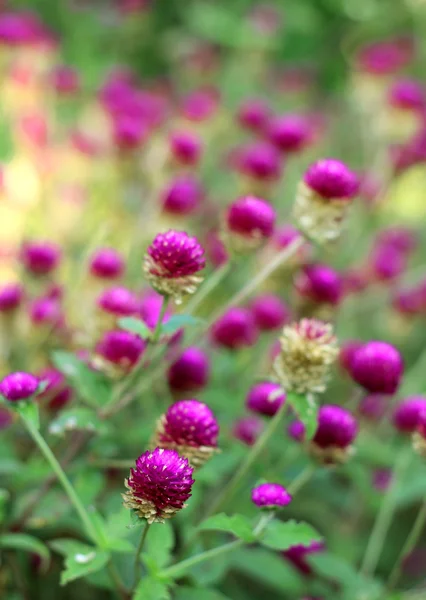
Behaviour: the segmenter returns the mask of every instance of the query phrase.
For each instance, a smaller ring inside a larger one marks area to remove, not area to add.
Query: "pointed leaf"
[[[203,323],[202,319],[188,315],[180,314],[182,315],[175,315],[171,317],[167,321],[167,322],[162,324],[161,329],[161,334],[170,335],[174,333],[180,329],[186,326],[194,326]]]
[[[174,600],[231,600],[226,596],[221,593],[215,590],[211,590],[204,588],[193,588],[185,586],[179,586],[174,594]]]
[[[237,514],[235,515],[229,516],[223,513],[211,517],[202,523],[199,528],[201,530],[214,530],[227,532],[232,534],[243,541],[250,542],[254,541],[256,538],[252,530],[252,526],[249,520],[242,515]]]
[[[39,556],[42,562],[42,568],[47,570],[50,560],[50,552],[47,546],[39,540],[31,535],[20,533],[12,533],[0,535],[0,548],[6,549],[21,550],[29,553],[36,554]]]
[[[31,399],[27,401],[21,401],[16,403],[16,408],[15,409],[22,418],[33,427],[38,430],[40,428],[39,409],[38,405],[35,401]]]
[[[56,551],[66,557],[64,562],[65,568],[61,574],[61,585],[65,585],[69,582],[100,570],[105,567],[110,557],[108,552],[99,550],[95,547],[74,540],[64,539],[61,539],[51,542],[50,546]]]
[[[142,320],[137,318],[129,317],[124,317],[120,319],[119,318],[118,323],[119,327],[125,330],[137,335],[143,339],[147,340],[152,336],[152,332]]]
[[[318,410],[319,410],[317,402],[312,396],[306,395],[296,394],[292,392],[287,394],[287,404],[293,408],[299,418],[305,426],[306,436],[306,440],[312,439],[317,429]]]
[[[145,544],[144,556],[146,555],[155,562],[158,567],[164,567],[170,560],[171,552],[174,546],[174,534],[173,529],[170,523],[167,520],[166,523],[154,525],[148,532]]]
[[[146,577],[141,580],[136,589],[136,591],[133,597],[133,600],[171,600],[171,595],[169,590],[169,586],[163,582],[151,576],[150,577]]]
[[[94,411],[86,407],[76,407],[71,409],[61,412],[59,416],[50,423],[49,428],[49,433],[60,436],[64,436],[67,431],[83,430],[93,432],[97,431],[103,425]]]
[[[267,525],[263,534],[259,540],[262,545],[277,550],[286,550],[295,545],[301,544],[308,545],[314,541],[321,541],[322,537],[309,524],[292,520],[285,522],[274,520]]]

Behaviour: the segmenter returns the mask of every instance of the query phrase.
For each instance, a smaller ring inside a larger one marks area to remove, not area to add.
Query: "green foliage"
[[[133,600],[171,600],[171,595],[169,590],[169,586],[165,583],[153,577],[144,577],[140,582],[137,587]]]
[[[311,439],[315,433],[317,426],[317,419],[319,406],[316,400],[308,395],[296,394],[292,392],[287,394],[287,404],[292,407],[299,418],[304,423],[306,430],[306,438]]]
[[[203,531],[213,530],[222,531],[233,534],[236,537],[248,543],[254,541],[256,537],[253,532],[252,526],[249,520],[242,515],[236,514],[231,516],[221,513],[222,514],[215,515],[209,518],[200,525],[199,529]]]
[[[170,561],[173,548],[175,542],[173,528],[170,522],[166,521],[165,523],[152,525],[148,532],[144,552],[144,556],[146,556],[159,568],[166,566]]]
[[[22,533],[14,533],[6,534],[0,534],[0,547],[4,550],[15,550],[37,555],[41,559],[42,567],[46,571],[50,562],[50,552],[48,547],[38,539],[30,535]]]
[[[101,429],[102,425],[100,420],[97,416],[95,411],[87,407],[76,407],[62,411],[57,418],[53,419],[49,425],[49,432],[54,435],[63,437],[66,433],[78,430],[92,432],[97,432]]]
[[[57,539],[50,543],[53,549],[64,557],[64,569],[61,574],[61,585],[65,585],[74,580],[85,576],[91,573],[97,572],[105,567],[110,557],[108,552],[99,550],[95,547],[87,545],[77,541],[68,539]]]
[[[151,331],[144,323],[141,319],[130,317],[124,317],[118,320],[118,325],[123,329],[139,336],[143,339],[149,339],[152,335]]]
[[[180,329],[186,327],[196,326],[204,322],[202,319],[194,317],[190,315],[178,314],[170,317],[166,322],[161,325],[161,333],[165,335],[171,335],[175,333]]]
[[[322,537],[317,533],[313,527],[306,523],[301,523],[291,520],[286,522],[273,520],[267,524],[264,532],[259,539],[263,546],[276,550],[286,550],[292,546],[300,544],[307,545],[314,541],[321,541]]]

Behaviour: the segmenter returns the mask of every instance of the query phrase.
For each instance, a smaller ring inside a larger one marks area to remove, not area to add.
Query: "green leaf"
[[[95,407],[103,406],[110,402],[112,397],[112,384],[103,374],[91,369],[82,361],[77,358],[74,354],[61,351],[55,351],[52,356],[52,360],[55,366],[62,372],[85,401],[89,404]]]
[[[66,557],[64,562],[65,568],[61,574],[61,585],[65,585],[69,582],[100,570],[105,567],[110,557],[109,553],[105,551],[99,551],[96,547],[90,546],[74,540],[64,539],[58,539],[50,543],[50,546],[56,551]]]
[[[59,436],[64,436],[67,431],[83,430],[93,432],[98,430],[103,425],[94,411],[86,407],[76,407],[64,411],[55,419],[49,424],[49,433]]]
[[[121,553],[134,554],[136,550],[134,545],[128,540],[117,538],[108,538],[107,545],[107,549],[112,552]]]
[[[171,600],[171,595],[169,590],[169,586],[163,582],[153,577],[144,577],[139,583],[136,589],[136,591],[133,597],[133,600]]]
[[[203,323],[202,319],[188,315],[183,314],[170,317],[167,322],[162,324],[161,329],[161,334],[166,335],[170,335],[174,333],[180,329],[186,326],[194,326]]]
[[[175,542],[173,529],[170,523],[167,520],[164,524],[157,524],[150,528],[147,535],[144,553],[155,562],[158,567],[162,567],[169,563],[172,550]]]
[[[11,533],[9,534],[4,534],[0,536],[0,548],[16,550],[21,550],[38,555],[42,562],[42,566],[43,570],[46,570],[50,561],[50,552],[47,546],[39,540],[31,535],[20,533]]]
[[[322,537],[309,524],[292,520],[285,522],[274,520],[267,525],[263,534],[259,540],[261,544],[272,549],[279,550],[286,550],[292,546],[300,544],[307,545],[314,541],[321,541]]]
[[[292,407],[305,426],[306,430],[306,439],[311,439],[315,433],[317,428],[318,405],[313,397],[306,395],[296,394],[292,392],[287,394],[287,404]]]
[[[238,538],[249,543],[257,539],[252,530],[252,526],[249,520],[242,515],[237,514],[235,515],[229,516],[223,513],[220,513],[209,518],[199,526],[199,530],[216,530],[231,533]]]
[[[231,600],[226,596],[221,593],[215,590],[211,590],[204,588],[193,588],[186,586],[179,586],[176,590],[174,594],[174,600]]]
[[[145,324],[141,319],[130,317],[124,317],[120,319],[119,318],[118,323],[119,327],[125,330],[135,334],[144,339],[148,339],[152,336],[152,332]]]
[[[14,408],[23,419],[25,421],[38,430],[40,427],[39,411],[39,407],[36,401],[32,400],[24,401],[17,402]]]
[[[7,510],[7,506],[10,496],[10,494],[8,490],[1,488],[0,489],[0,525],[4,521],[6,516]]]

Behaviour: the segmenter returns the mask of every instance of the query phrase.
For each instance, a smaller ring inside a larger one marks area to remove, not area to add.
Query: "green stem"
[[[111,559],[107,565],[108,570],[112,581],[113,582],[119,596],[123,600],[129,600],[129,594],[126,589],[116,568]]]
[[[407,556],[409,556],[414,549],[423,531],[426,521],[426,501],[424,501],[419,511],[415,521],[407,539],[391,572],[388,582],[388,589],[392,590],[397,583],[401,574],[402,566],[403,562]]]
[[[79,516],[89,536],[98,546],[102,546],[102,541],[90,517],[72,485],[45,440],[39,432],[29,420],[23,418],[24,423],[30,435],[50,465],[55,474],[62,485],[69,499]]]
[[[366,576],[374,574],[383,546],[386,536],[394,515],[397,503],[397,494],[399,490],[402,478],[409,464],[412,455],[411,448],[403,448],[396,462],[394,470],[394,479],[382,503],[371,533],[364,558],[361,568],[361,572]]]
[[[161,572],[161,577],[176,577],[181,571],[185,571],[190,568],[206,560],[214,558],[222,554],[227,553],[244,545],[244,541],[240,540],[234,541],[204,552],[189,558],[178,563]]]
[[[283,403],[280,408],[270,422],[268,426],[260,436],[252,447],[250,451],[241,465],[222,492],[211,505],[206,515],[204,515],[203,520],[218,511],[233,495],[242,479],[243,479],[263,450],[278,427],[286,410],[286,403]]]
[[[154,331],[152,337],[152,345],[154,345],[158,342],[161,332],[162,323],[169,304],[170,298],[169,296],[163,296],[162,303],[158,320]]]
[[[142,532],[135,556],[134,569],[134,576],[133,591],[136,587],[140,576],[139,569],[140,555],[142,551],[150,526],[147,520]]]

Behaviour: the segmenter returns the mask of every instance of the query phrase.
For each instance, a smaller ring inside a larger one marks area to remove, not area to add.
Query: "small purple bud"
[[[14,402],[27,399],[34,395],[39,385],[39,379],[31,374],[24,372],[15,372],[8,375],[0,381],[0,393],[7,401]]]
[[[238,108],[237,120],[242,127],[254,132],[262,132],[269,118],[270,110],[266,102],[262,100],[252,99],[248,99]]]
[[[417,430],[420,420],[420,415],[426,411],[426,397],[420,396],[411,396],[404,399],[395,407],[392,418],[393,426],[400,432],[409,434],[413,433]]]
[[[59,264],[61,254],[59,248],[56,244],[49,242],[27,242],[22,245],[20,256],[22,262],[26,269],[34,275],[46,275],[52,272]]]
[[[181,393],[197,391],[206,386],[208,382],[210,374],[210,366],[209,359],[206,353],[200,349],[195,347],[189,347],[182,352],[169,368],[167,375],[169,386],[172,391]]]
[[[199,181],[194,177],[190,175],[181,175],[173,180],[163,194],[163,206],[165,211],[171,214],[182,215],[192,214],[200,205],[204,194],[203,189]]]
[[[425,91],[421,83],[415,80],[409,79],[402,79],[395,82],[391,87],[389,91],[389,101],[392,106],[404,110],[411,110],[418,111],[424,108],[426,96],[425,95]]]
[[[275,211],[270,204],[263,200],[252,196],[246,196],[235,201],[228,209],[226,218],[227,222],[227,227],[230,232],[244,237],[253,238],[265,239],[271,236],[273,232],[275,223],[276,215]]]
[[[286,399],[286,394],[278,384],[270,382],[265,382],[254,385],[250,390],[246,399],[246,405],[248,409],[259,414],[267,416],[274,416]]]
[[[152,331],[156,328],[160,315],[163,303],[163,296],[162,296],[153,290],[149,290],[143,297],[140,303],[139,312],[139,316]],[[169,319],[171,315],[171,311],[166,309],[162,323],[166,323]]]
[[[196,165],[199,161],[202,150],[202,145],[200,140],[196,134],[189,131],[178,131],[171,134],[170,139],[170,143],[171,151],[175,159],[184,165]]]
[[[7,313],[14,310],[18,308],[21,303],[23,299],[23,289],[21,285],[17,283],[10,283],[3,285],[0,289],[0,313]]]
[[[339,304],[343,294],[343,282],[340,274],[330,267],[326,265],[318,264],[313,264],[305,266],[297,276],[295,282],[295,286],[298,292],[303,296],[309,298],[312,302],[319,303],[330,304],[334,306]]]
[[[282,169],[281,165],[282,160],[278,152],[274,146],[267,142],[259,141],[243,148],[237,160],[237,166],[239,171],[248,176],[260,181],[266,181],[275,180],[280,177]]]
[[[262,421],[258,418],[249,416],[250,417],[244,417],[238,420],[234,425],[233,429],[233,433],[234,437],[249,446],[253,446],[260,435],[264,429],[264,425]]]
[[[403,374],[404,368],[402,357],[396,348],[389,344],[381,341],[370,341],[361,346],[355,353],[352,360],[351,369],[351,375],[356,382],[370,392],[374,393],[393,394],[397,391]]]
[[[257,341],[258,333],[254,319],[250,311],[244,308],[231,308],[215,322],[211,330],[212,340],[219,346],[234,350],[253,345]]]
[[[259,329],[263,331],[271,331],[282,328],[282,326],[290,321],[291,317],[290,311],[282,299],[273,294],[264,294],[256,298],[251,305],[251,310],[256,324]]]
[[[318,418],[318,425],[317,430],[313,439],[313,443],[317,446],[323,449],[334,447],[345,449],[351,445],[357,435],[358,427],[356,420],[352,414],[347,410],[337,405],[325,405],[320,408]]]
[[[302,442],[305,440],[306,428],[303,422],[297,419],[288,426],[287,431],[288,435],[294,440],[298,442]]]
[[[103,279],[112,279],[120,277],[123,273],[125,268],[125,264],[124,260],[116,250],[112,248],[98,248],[92,256],[90,262],[90,273],[96,277]]]
[[[119,316],[128,316],[136,314],[138,310],[138,302],[135,294],[126,288],[117,286],[109,288],[100,295],[97,301],[98,306],[106,312]]]
[[[309,167],[305,174],[304,179],[305,184],[324,199],[332,199],[351,200],[356,193],[358,188],[358,180],[356,175],[342,162],[334,159],[321,159]]]
[[[282,552],[283,557],[287,559],[301,574],[307,576],[311,575],[313,571],[307,559],[309,555],[318,553],[324,551],[325,547],[323,542],[315,541],[308,545],[298,544]]]
[[[29,315],[32,323],[36,325],[47,325],[56,326],[62,321],[63,317],[61,306],[57,300],[46,297],[41,297],[34,300],[31,304],[29,310]]]
[[[358,410],[359,414],[365,418],[370,421],[378,421],[385,415],[387,407],[389,406],[389,402],[390,398],[388,396],[381,394],[369,394],[361,399],[358,406]]]
[[[146,347],[146,343],[137,335],[127,331],[117,330],[113,330],[105,333],[97,345],[96,350],[98,354],[110,362],[127,370],[134,366],[138,362]]]
[[[312,139],[312,130],[310,121],[301,115],[292,114],[276,117],[270,121],[268,129],[268,138],[279,150],[287,153],[298,152],[302,150]]]
[[[253,503],[257,506],[261,508],[273,509],[274,508],[287,506],[292,500],[291,496],[283,486],[275,483],[264,483],[252,489],[251,498]]]
[[[38,397],[39,400],[47,403],[48,408],[53,411],[59,410],[69,403],[72,397],[72,389],[66,385],[66,381],[64,375],[58,370],[51,368],[47,368],[39,373],[39,380],[47,383],[47,387]]]

